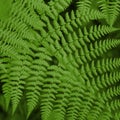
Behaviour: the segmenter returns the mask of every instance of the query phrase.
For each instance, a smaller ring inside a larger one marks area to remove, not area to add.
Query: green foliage
[[[0,119],[11,120],[52,120],[120,120],[120,74],[119,70],[120,64],[119,52],[120,40],[120,23],[118,22],[120,19],[120,2],[117,0],[100,0],[96,1],[92,0],[39,0],[7,0],[5,4],[3,0],[0,0],[0,88]]]

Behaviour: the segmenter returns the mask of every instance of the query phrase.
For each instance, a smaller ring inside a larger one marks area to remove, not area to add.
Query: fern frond
[[[52,0],[48,3],[50,8],[51,12],[53,12],[55,16],[57,16],[62,12],[69,6],[72,1],[73,0],[63,0],[65,1],[57,0]]]
[[[77,119],[79,112],[80,108],[81,110],[82,100],[81,99],[83,98],[85,90],[83,90],[85,89],[80,86],[79,87],[79,82],[77,85],[77,82],[75,86],[74,84],[74,88],[72,90],[71,97],[70,95],[68,106],[67,108],[66,119],[73,120]]]
[[[93,71],[94,72],[95,70],[99,71],[97,72],[101,74],[105,72],[114,70],[116,68],[117,69],[119,67],[120,63],[118,62],[120,62],[119,58],[113,58],[115,59],[110,58],[106,59],[99,60],[95,63],[97,64],[95,64],[94,63],[93,61],[94,67],[91,72]],[[95,66],[94,65],[97,65],[96,66],[96,68]],[[90,69],[89,67],[88,71]],[[87,65],[86,64],[86,66],[87,66]],[[92,66],[91,66],[91,67],[92,67]]]
[[[110,88],[105,91],[104,89],[103,93],[101,93],[103,97],[104,100],[106,101],[110,100],[114,97],[119,95],[120,93],[120,92],[119,88],[120,90],[119,86],[114,86]]]
[[[79,24],[76,23],[80,23],[81,26],[82,23],[81,18],[79,11],[76,12],[76,16],[75,14],[72,10],[71,14],[70,16],[67,12],[65,15],[65,20],[63,17],[59,16],[59,20],[60,24],[59,25],[58,21],[54,20],[52,24],[51,23],[49,19],[46,20],[48,28],[47,27],[48,31],[47,33],[44,29],[41,28],[41,32],[42,36],[41,43],[43,40],[43,45],[46,39],[47,41],[53,43],[53,40],[51,39],[60,39],[60,38],[64,39],[62,33],[63,31],[65,34],[69,34],[69,32],[74,32],[74,27],[77,28],[79,27]],[[91,12],[90,18],[87,18],[87,20],[90,19],[91,17],[91,15],[94,16],[93,12]],[[86,17],[85,19],[85,14],[82,18],[85,22]],[[52,26],[53,23],[54,29]],[[76,18],[77,15],[77,20]],[[96,13],[95,14],[96,16]],[[94,20],[94,17],[93,18]],[[106,31],[107,33],[107,30]]]
[[[119,77],[119,72],[110,72],[109,74],[107,73],[104,74],[95,78],[91,78],[93,79],[88,81],[89,82],[88,85],[91,86],[92,85],[94,89],[99,90],[99,89],[103,89],[109,86],[116,84],[118,81],[119,83],[119,79],[120,75]]]
[[[98,2],[100,3],[100,8],[102,12],[106,17],[105,17],[107,22],[110,26],[114,26],[113,25],[116,19],[119,14],[120,10],[120,2],[115,0],[115,1],[110,2],[110,1],[103,0]]]
[[[24,66],[22,62],[23,61],[12,60],[11,63],[11,65],[9,65],[9,69],[6,70],[8,70],[6,74],[9,74],[5,76],[8,77],[9,81],[5,78],[1,81],[4,82],[3,90],[5,94],[6,98],[6,100],[11,100],[13,105],[13,113],[14,113],[22,96],[22,92],[24,88],[25,82],[23,79],[24,79],[28,76],[25,75],[27,75],[25,69],[24,71]],[[9,89],[7,89],[8,87],[9,85]],[[9,103],[9,102],[10,101],[6,102]]]
[[[76,4],[78,4],[78,8],[84,15],[86,12],[87,11],[91,8],[92,1],[90,0],[84,0],[80,1]]]
[[[39,27],[41,27],[45,25],[34,12],[35,11],[31,10],[28,6],[26,6],[25,0],[24,2],[20,1],[15,1],[13,4],[13,6],[11,10],[11,16],[13,19],[15,15],[16,17],[14,18],[20,18],[20,20],[21,20],[27,24],[35,28],[35,29],[39,29]],[[25,12],[20,12],[23,11]]]
[[[104,102],[99,100],[95,100],[94,103],[93,107],[92,107],[90,112],[88,114],[87,119],[95,120],[99,118],[100,117],[101,120],[101,116],[99,116],[103,111],[104,107]],[[98,108],[98,106],[99,106],[99,107]]]
[[[63,79],[63,81],[67,81],[65,82],[60,84],[60,88],[58,88],[57,92],[58,90],[58,94],[56,95],[56,99],[55,104],[53,109],[53,113],[54,113],[58,114],[56,115],[56,119],[58,119],[58,120],[62,118],[63,120],[65,113],[65,107],[66,107],[68,102],[67,98],[69,97],[69,94],[71,90],[70,91],[71,87],[71,86],[69,82],[70,78],[69,81],[66,77],[66,75]]]
[[[27,40],[25,39],[30,40],[32,41],[35,40],[35,39],[37,35],[37,34],[33,29],[28,26],[22,21],[20,21],[16,18],[10,18],[7,22],[3,23],[6,24],[6,29],[8,29],[8,31],[14,31],[12,32],[16,31],[17,35],[16,37],[20,39]]]
[[[68,52],[68,51],[72,52],[72,51],[74,52],[76,51],[75,46],[77,48],[82,48],[83,45],[86,49],[85,48],[85,53],[81,54],[83,55],[87,55],[87,52],[90,52],[87,50],[87,46],[85,42],[89,42],[89,43],[92,41],[96,41],[95,45],[95,46],[97,45],[96,42],[97,43],[96,39],[102,38],[101,37],[106,35],[107,34],[112,32],[116,30],[113,28],[111,28],[106,26],[102,26],[96,27],[98,26],[92,26],[90,29],[90,31],[87,31],[87,27],[86,29],[85,27],[83,33],[81,29],[78,29],[79,33],[79,34],[78,36],[75,32],[71,33],[68,33],[67,40],[66,42],[63,36],[61,40],[63,48]],[[108,45],[104,43],[105,42],[111,42],[108,40],[105,41],[103,43],[101,40],[100,44],[102,43],[107,46]],[[92,45],[91,47],[92,43],[91,44],[90,43],[91,49],[92,51]],[[74,45],[75,47],[71,47]],[[80,50],[83,51],[84,53],[84,50]],[[98,50],[96,48],[94,49]],[[112,45],[112,40],[111,43]],[[109,44],[109,45],[111,44],[107,43]],[[119,43],[119,40],[118,41]],[[71,51],[70,50],[71,48]]]
[[[117,100],[114,100],[109,103],[108,104],[110,108],[111,109],[115,110],[120,108],[120,100],[119,99],[115,99]]]
[[[24,50],[24,54],[26,51],[27,53],[30,52],[26,41],[25,41],[17,34],[11,31],[11,29],[7,28],[8,26],[4,24],[6,23],[2,22],[1,23],[2,25],[1,26],[0,38],[1,37],[0,43],[1,49],[0,47],[1,51],[0,49],[1,54],[3,54],[3,55],[11,57],[14,56],[14,58],[18,56],[18,51],[23,52]],[[6,26],[6,30],[5,28]]]
[[[30,68],[29,68],[30,70],[28,71],[29,75],[28,79],[27,77],[27,81],[28,85],[27,83],[26,86],[27,94],[26,92],[27,101],[28,113],[27,117],[29,117],[29,116],[33,110],[36,106],[39,101],[39,98],[41,93],[41,89],[43,85],[46,80],[46,76],[47,78],[46,74],[48,65],[49,67],[48,61],[52,59],[47,54],[45,51],[46,50],[41,48],[39,49],[37,48],[36,50],[34,47],[34,50],[38,51],[32,55],[34,56],[32,57],[36,57],[39,58],[34,60],[32,59],[31,58],[30,64]]]
[[[46,73],[48,77],[47,79],[46,77],[44,84],[45,84],[43,88],[41,97],[42,99],[40,100],[41,102],[42,115],[42,119],[46,119],[45,120],[49,118],[52,110],[53,108],[53,104],[55,101],[55,94],[57,93],[56,90],[57,88],[58,90],[58,86],[60,83],[59,76],[60,78],[62,69],[60,67],[60,69],[56,66],[50,66],[49,65],[48,70]],[[50,83],[50,87],[49,85]],[[54,78],[51,78],[52,77]]]

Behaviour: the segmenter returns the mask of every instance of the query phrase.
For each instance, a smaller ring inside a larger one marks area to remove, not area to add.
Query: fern
[[[119,6],[120,2],[115,0],[115,1],[110,2],[110,1],[103,0],[99,2],[100,4],[100,8],[103,13],[106,17],[107,24],[108,23],[111,27],[113,25],[116,19],[116,18],[119,14]]]
[[[116,0],[113,1],[105,0],[98,1],[88,0],[75,1],[71,0],[49,0],[51,1],[43,0],[11,0],[3,5],[3,0],[0,1],[0,9],[0,85],[1,89],[0,96],[0,109],[7,113],[6,120],[15,120],[20,118],[24,119],[35,120],[39,119],[44,120],[98,120],[120,120],[120,115],[119,111],[120,107],[120,102],[119,98],[120,94],[120,71],[119,73],[120,61],[119,55],[117,52],[119,50],[120,40],[120,36],[119,34],[120,30],[119,23],[117,22],[120,17],[119,10],[120,12],[120,2]],[[0,119],[4,118],[2,117],[0,113]],[[112,52],[112,50],[116,51]]]

